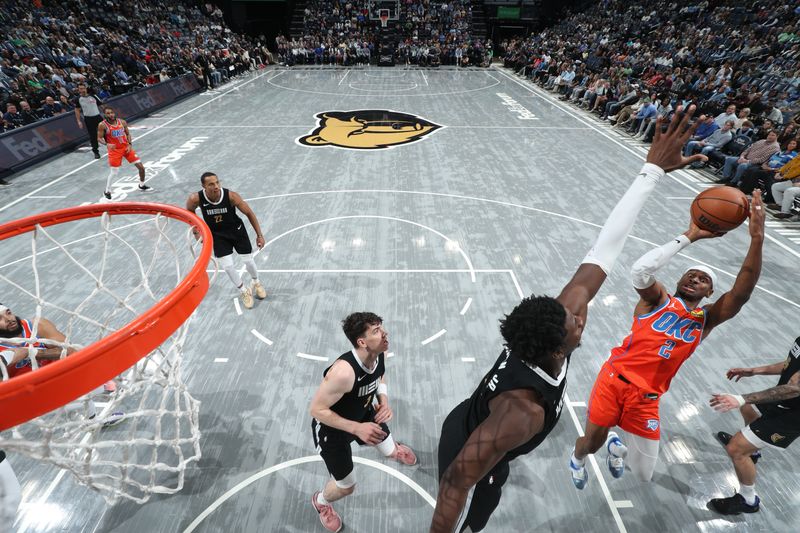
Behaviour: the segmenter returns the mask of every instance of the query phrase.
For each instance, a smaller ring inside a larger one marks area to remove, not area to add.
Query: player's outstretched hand
[[[696,109],[696,105],[690,105],[686,111],[682,106],[678,106],[675,114],[666,131],[662,132],[664,120],[661,115],[656,119],[655,134],[653,142],[647,156],[647,162],[657,165],[666,172],[682,168],[695,162],[704,162],[708,159],[705,155],[697,154],[687,157],[683,157],[683,148],[705,117],[701,115],[693,125],[688,124]]]
[[[742,403],[737,396],[726,394],[713,394],[709,404],[715,411],[723,413],[736,409],[742,406]]]
[[[690,224],[689,228],[686,233],[686,235],[692,243],[693,242],[703,239],[714,238],[722,236],[726,233],[724,232],[714,232],[700,228],[693,220],[690,220]]]
[[[765,212],[763,206],[763,202],[761,196],[761,189],[756,188],[753,192],[750,208],[750,215],[749,230],[751,239],[758,238],[764,239]]]
[[[359,423],[354,434],[363,442],[370,445],[377,445],[385,439],[387,435],[377,423],[367,422]]]
[[[752,368],[732,368],[727,371],[726,375],[728,380],[733,380],[737,382],[744,377],[751,377],[755,374]]]
[[[376,413],[374,418],[374,422],[378,424],[383,423],[389,422],[393,417],[393,413],[391,409],[387,403],[380,403],[375,407]]]

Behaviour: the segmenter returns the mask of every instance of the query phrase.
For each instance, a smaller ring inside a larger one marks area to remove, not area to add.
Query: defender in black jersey
[[[204,221],[211,231],[213,238],[214,255],[231,280],[240,292],[240,296],[245,307],[249,309],[254,306],[253,295],[260,300],[266,297],[266,292],[258,278],[257,268],[251,255],[252,248],[249,236],[240,217],[236,213],[237,208],[247,217],[256,232],[256,243],[259,249],[264,248],[265,242],[256,215],[240,195],[228,189],[221,188],[217,175],[211,172],[206,172],[201,177],[202,190],[190,195],[185,208],[194,213],[199,206]],[[239,273],[234,265],[232,254],[234,249],[237,252],[251,277],[252,281],[249,287],[244,284]],[[197,239],[200,235],[196,228],[194,233]]]
[[[311,403],[312,427],[314,443],[332,477],[322,491],[316,492],[312,497],[312,503],[324,527],[330,531],[339,531],[342,526],[341,518],[330,504],[352,493],[355,489],[351,443],[374,446],[385,456],[407,465],[414,465],[417,461],[415,454],[408,446],[394,442],[387,425],[393,415],[388,403],[388,390],[385,380],[384,352],[388,349],[388,335],[382,325],[382,318],[372,313],[350,314],[342,323],[343,329],[354,348],[340,356],[323,374],[324,378]]]
[[[758,392],[742,395],[714,394],[709,403],[718,412],[726,412],[738,407],[747,426],[733,436],[724,432],[718,432],[717,437],[726,447],[726,451],[732,460],[741,489],[731,497],[714,499],[708,503],[711,508],[723,514],[753,513],[759,511],[760,501],[754,489],[756,474],[755,460],[760,456],[759,450],[763,448],[785,449],[800,436],[800,336],[794,342],[785,360],[771,365],[749,368],[735,368],[728,370],[727,377],[738,382],[741,378],[756,375],[780,375],[777,386]]]
[[[471,397],[453,410],[443,424],[439,448],[440,487],[431,527],[431,532],[478,531],[483,529],[500,500],[502,486],[508,478],[510,461],[535,449],[548,435],[559,419],[571,352],[579,345],[590,302],[602,285],[618,256],[638,214],[659,180],[665,173],[705,159],[705,156],[684,158],[680,150],[696,128],[688,126],[695,109],[692,105],[686,112],[680,107],[666,131],[662,131],[662,118],[657,119],[656,135],[641,172],[609,216],[594,246],[557,298],[542,296],[526,298],[500,323],[505,349]],[[466,503],[472,490],[471,502]]]

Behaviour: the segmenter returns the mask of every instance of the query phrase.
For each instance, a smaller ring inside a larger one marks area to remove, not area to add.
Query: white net
[[[28,357],[7,367],[1,364],[2,380],[13,380],[20,372],[36,372],[41,365],[66,363],[59,360],[123,327],[165,297],[183,279],[196,261],[185,243],[194,244],[188,224],[162,215],[104,215],[100,217],[49,226],[0,242],[0,256],[9,261],[0,267],[0,299],[15,322],[32,330],[0,330],[2,345],[24,347]],[[80,483],[99,491],[110,502],[123,497],[143,504],[154,494],[175,493],[183,488],[186,465],[200,458],[198,414],[199,402],[188,392],[182,376],[182,356],[190,319],[183,323],[166,341],[108,384],[86,383],[96,390],[56,410],[0,433],[0,448],[10,454],[17,453],[67,469]],[[41,338],[38,333],[52,331],[50,324],[66,337],[63,341]]]

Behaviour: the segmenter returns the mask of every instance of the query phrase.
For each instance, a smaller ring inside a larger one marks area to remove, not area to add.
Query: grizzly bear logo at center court
[[[415,115],[388,110],[356,110],[352,111],[331,111],[317,114],[318,126],[309,134],[297,139],[299,143],[305,146],[330,146],[347,149],[368,150],[378,150],[418,141],[442,126]]]

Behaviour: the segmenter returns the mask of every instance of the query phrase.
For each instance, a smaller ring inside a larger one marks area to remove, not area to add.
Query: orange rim
[[[129,214],[154,215],[160,214],[199,228],[203,242],[202,249],[194,265],[185,278],[166,296],[124,327],[65,358],[36,370],[0,383],[0,431],[10,428],[58,408],[86,394],[101,384],[118,376],[160,345],[191,315],[206,294],[209,284],[206,268],[213,248],[210,230],[197,215],[179,207],[164,204],[125,202],[121,203],[80,206],[43,213],[0,225],[0,241],[33,231],[38,224],[44,227],[100,216],[105,212],[112,216]]]

